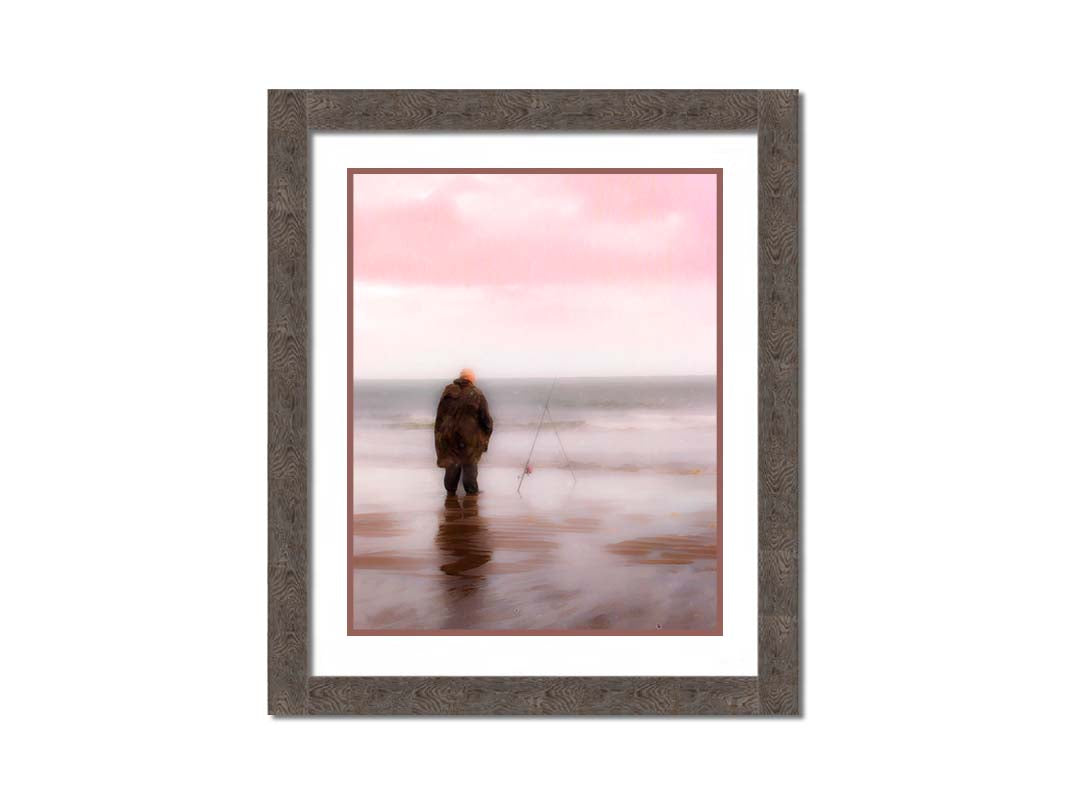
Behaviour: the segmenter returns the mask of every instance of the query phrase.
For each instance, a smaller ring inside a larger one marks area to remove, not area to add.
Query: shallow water
[[[480,464],[481,495],[445,499],[441,471],[433,466],[432,422],[414,418],[406,400],[430,387],[394,386],[375,386],[373,402],[357,389],[353,540],[353,612],[357,630],[522,630],[711,631],[718,619],[714,383],[704,379],[671,379],[657,384],[644,379],[638,391],[629,391],[625,382],[593,387],[574,385],[553,400],[552,417],[571,424],[541,430],[520,495],[516,489],[535,434],[529,422],[543,404],[548,383],[514,381],[510,397],[488,384],[484,388],[497,424],[490,448]]]

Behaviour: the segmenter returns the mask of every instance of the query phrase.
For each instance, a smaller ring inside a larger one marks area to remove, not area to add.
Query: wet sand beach
[[[516,494],[514,470],[482,469],[482,494],[446,498],[438,484],[440,470],[423,470],[421,475],[407,475],[404,483],[424,488],[403,512],[365,502],[354,516],[353,563],[354,622],[356,630],[499,630],[712,631],[717,617],[716,576],[717,556],[714,506],[671,503],[660,482],[640,475],[579,475],[575,485],[566,470],[541,470],[524,480],[524,495]],[[397,480],[397,475],[364,473],[364,485]],[[604,497],[600,483],[605,480],[624,497]],[[695,484],[714,475],[674,476]]]

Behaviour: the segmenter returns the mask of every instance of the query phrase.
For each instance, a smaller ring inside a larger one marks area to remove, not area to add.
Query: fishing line
[[[576,477],[568,455],[565,449],[556,424],[553,419],[550,411],[548,411],[548,418],[552,426],[567,466],[572,476],[572,485],[576,483]]]
[[[529,466],[539,433],[548,410],[548,406],[555,386],[558,379],[554,379],[550,388],[542,413],[528,457],[522,473],[519,478],[517,493],[521,493],[521,485],[527,473],[528,475]]]

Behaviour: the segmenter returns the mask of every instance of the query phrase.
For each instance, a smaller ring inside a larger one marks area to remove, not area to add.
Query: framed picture
[[[310,91],[269,92],[269,712],[273,714],[799,714],[798,95],[791,91]]]

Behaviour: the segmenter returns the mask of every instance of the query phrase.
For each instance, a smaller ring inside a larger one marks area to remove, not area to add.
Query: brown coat
[[[493,428],[493,421],[489,413],[487,401],[481,391],[469,380],[460,378],[445,387],[438,406],[435,424],[435,444],[438,467],[445,467],[463,464],[476,464],[487,448]]]

